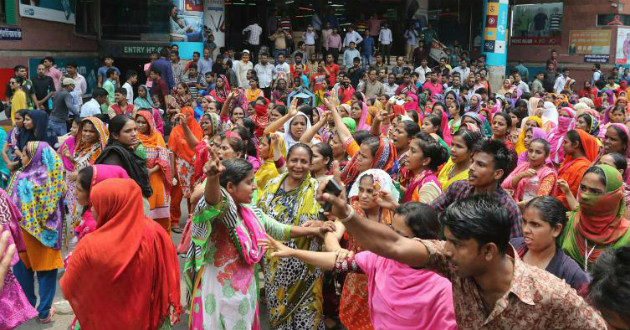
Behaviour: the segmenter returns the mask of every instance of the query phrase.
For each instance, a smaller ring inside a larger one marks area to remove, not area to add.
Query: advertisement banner
[[[619,65],[624,65],[629,64],[630,58],[630,27],[618,27],[617,32],[616,48],[616,52],[615,56],[616,60],[615,63]]]
[[[197,51],[201,53],[203,50],[204,32],[203,15],[203,0],[172,0],[172,4],[169,10],[170,38],[173,43],[179,45],[180,49],[180,57],[183,59],[192,59],[193,52]]]
[[[205,0],[205,12],[204,10],[205,18],[204,16],[205,27],[208,34],[212,34],[214,37],[214,41],[217,47],[225,47],[225,0]]]
[[[569,37],[569,49],[568,51],[569,55],[584,54],[604,55],[610,53],[610,46],[612,33],[611,30],[571,30]]]
[[[86,78],[87,90],[86,94],[90,94],[93,89],[97,87],[97,74],[100,64],[98,58],[88,57],[83,57],[79,58],[55,58],[55,66],[66,75],[66,65],[69,63],[73,63],[77,64],[77,72]],[[29,58],[28,73],[29,77],[37,77],[37,67],[43,59],[43,58]]]
[[[554,2],[552,3],[541,3],[517,5],[512,6],[511,38],[509,42],[513,45],[549,45],[560,44],[561,40],[561,36],[563,13],[563,2]]]
[[[484,24],[484,29],[482,51],[486,57],[488,66],[505,66],[507,61],[507,46],[506,48],[508,29],[508,18],[509,4],[507,0],[484,0],[485,15]]]
[[[75,16],[76,0],[41,0],[37,1],[33,0],[19,0],[19,8],[20,16],[35,19],[65,23],[75,25]]]
[[[627,26],[630,25],[630,15],[612,14],[597,14],[597,21],[596,26],[618,26],[623,25]]]

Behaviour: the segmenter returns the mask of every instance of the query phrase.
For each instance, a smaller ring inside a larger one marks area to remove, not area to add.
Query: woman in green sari
[[[277,330],[310,329],[324,330],[322,296],[322,273],[320,269],[293,258],[280,259],[267,254],[264,262],[265,284],[265,291],[271,328]],[[258,205],[266,214],[285,224],[297,226],[301,226],[308,221],[317,220],[319,214],[320,206],[315,199],[317,188],[317,180],[310,176],[310,167],[313,154],[311,148],[304,144],[298,142],[288,150],[286,165],[288,172],[276,177],[267,184],[260,197]],[[307,237],[288,240],[286,245],[296,249],[320,251],[320,239]]]
[[[586,270],[597,259],[601,252],[610,247],[616,248],[630,244],[630,223],[625,216],[626,207],[625,202],[623,180],[618,170],[608,165],[600,164],[588,169],[584,174],[578,192],[577,201],[571,196],[567,196],[568,204],[579,203],[577,210],[569,213],[569,221],[563,234],[560,238],[561,246],[565,253],[575,260]]]

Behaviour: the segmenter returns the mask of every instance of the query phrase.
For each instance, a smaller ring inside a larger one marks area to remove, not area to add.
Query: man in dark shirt
[[[554,92],[554,86],[557,76],[557,72],[555,71],[553,62],[549,61],[547,63],[547,70],[545,73],[543,82],[543,86],[546,91],[552,93]]]
[[[521,212],[511,196],[504,190],[500,187],[500,183],[511,171],[512,155],[508,148],[502,142],[493,140],[483,140],[474,146],[472,160],[469,171],[469,177],[468,181],[458,181],[450,185],[446,191],[432,202],[431,205],[436,211],[441,212],[454,202],[478,194],[487,194],[492,196],[498,200],[507,210],[511,225],[510,238],[522,237],[522,221]]]
[[[160,57],[151,64],[151,67],[156,69],[160,71],[162,77],[165,81],[167,85],[169,90],[172,90],[175,86],[174,78],[173,77],[172,66],[170,60],[170,54],[169,47],[164,46],[160,52]]]
[[[167,112],[168,106],[166,102],[166,98],[169,94],[169,89],[165,81],[161,78],[161,74],[159,70],[152,67],[150,71],[149,75],[153,83],[150,91],[151,95],[157,97],[158,101],[160,104],[155,106],[165,110],[164,117],[165,118],[164,125],[164,135],[165,137],[169,135],[171,129],[170,116]]]
[[[49,113],[51,107],[50,100],[55,91],[53,79],[45,74],[45,67],[43,64],[39,64],[37,68],[37,76],[32,80],[33,84],[33,91],[39,105],[39,109],[45,110]]]
[[[67,134],[67,120],[72,117],[79,116],[78,106],[73,103],[73,97],[70,93],[74,90],[75,82],[72,78],[64,78],[62,81],[62,88],[58,91],[56,91],[53,97],[53,109],[51,113],[48,125],[49,129],[57,136],[61,136]]]
[[[362,69],[360,65],[360,58],[356,56],[353,60],[353,65],[348,71],[347,76],[350,78],[352,86],[356,89],[357,86],[364,75],[366,71]]]
[[[225,75],[226,71],[224,67],[224,59],[222,55],[221,54],[217,56],[216,60],[213,64],[212,69],[212,73],[214,76],[215,80],[215,82],[217,77],[221,75]]]

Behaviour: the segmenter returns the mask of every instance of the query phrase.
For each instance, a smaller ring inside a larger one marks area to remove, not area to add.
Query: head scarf
[[[448,117],[447,113],[443,110],[441,110],[441,122],[440,129],[442,134],[442,138],[445,143],[449,146],[451,145],[452,141],[452,137],[450,129],[448,125],[449,120]]]
[[[149,181],[148,171],[146,157],[142,157],[138,154],[137,150],[141,145],[137,147],[135,152],[116,140],[108,145],[94,163],[97,164],[102,164],[114,153],[120,160],[120,164],[114,164],[123,167],[131,179],[133,179],[141,188],[143,197],[148,198],[153,195],[153,191]]]
[[[544,102],[543,112],[542,116],[543,126],[549,126],[548,123],[553,123],[552,127],[558,124],[558,113],[557,108],[555,104],[551,102]]]
[[[530,116],[523,119],[521,125],[521,132],[519,136],[518,140],[515,146],[515,150],[519,155],[528,149],[525,146],[524,142],[526,131],[525,127],[526,123],[530,120],[534,120],[538,125],[539,128],[542,128],[543,123],[541,118],[536,116]]]
[[[597,118],[591,114],[589,113],[585,113],[590,117],[591,121],[591,124],[587,131],[587,133],[588,133],[594,136],[598,136],[599,132],[599,122]]]
[[[26,115],[30,117],[32,121],[33,126],[33,130],[27,130],[24,126],[20,131],[18,138],[18,147],[21,151],[27,143],[33,141],[42,141],[47,143],[53,148],[57,142],[57,137],[48,135],[48,116],[46,112],[42,110],[30,110],[26,112]]]
[[[146,85],[140,85],[137,90],[144,89],[146,92],[146,97],[144,98],[137,96],[134,101],[134,104],[137,109],[153,109],[155,106],[153,102],[151,97],[149,87],[148,89]]]
[[[472,94],[474,95],[471,95],[469,102],[468,100],[468,105],[466,106],[466,110],[467,112],[471,112],[478,113],[481,108],[481,104],[482,100],[481,95],[477,94]],[[470,101],[474,98],[478,100],[477,105],[473,107],[469,104],[471,103]]]
[[[76,136],[68,135],[65,139],[60,145],[59,148],[58,153],[64,165],[65,170],[69,172],[74,171],[75,165],[70,158],[66,157],[63,150],[67,150],[70,155],[74,154],[76,146]],[[3,135],[5,130],[0,129],[0,146],[2,148],[4,139]],[[0,159],[0,174],[2,171],[4,162]]]
[[[576,110],[578,116],[585,112],[585,110],[589,109],[589,106],[585,103],[581,102],[577,102],[572,108]]]
[[[575,116],[575,111],[565,106],[562,110],[566,111],[570,118],[565,117],[561,116],[558,117],[558,125],[550,131],[547,137],[550,145],[550,158],[553,163],[557,164],[561,164],[564,159],[564,150],[562,146],[564,138],[567,132],[574,129],[576,121]]]
[[[76,138],[77,143],[74,154],[76,166],[79,170],[93,164],[105,148],[109,137],[109,131],[103,122],[99,119],[95,117],[88,117],[82,120],[82,124],[79,129]],[[96,141],[90,145],[83,141],[83,129],[87,122],[91,123],[94,127],[98,136]]]
[[[617,123],[613,123],[608,125],[609,127],[613,126],[619,129],[625,134],[627,143],[625,151],[623,154],[626,158],[626,159],[630,159],[630,132],[627,127],[623,124]],[[605,129],[603,133],[605,134]]]
[[[96,329],[120,328],[137,329],[157,329],[166,322],[170,322],[171,313],[177,318],[181,312],[180,295],[180,284],[176,251],[170,238],[160,225],[144,215],[141,191],[136,183],[129,179],[110,179],[93,187],[89,197],[98,216],[96,230],[79,242],[60,284],[64,295],[69,301],[82,327]],[[126,299],[130,291],[152,299]],[[102,314],[105,309],[111,313]],[[122,306],[119,301],[127,301]],[[100,313],[101,317],[93,317]]]
[[[599,146],[596,138],[581,129],[574,130],[579,134],[580,139],[580,143],[584,151],[585,157],[589,162],[593,162],[597,158],[599,151]],[[558,173],[562,172],[572,164],[573,158],[571,155],[565,155],[564,161],[561,167],[559,168]]]
[[[152,168],[157,165],[160,169],[163,182],[164,182],[167,193],[169,192],[172,184],[172,179],[173,175],[170,163],[170,160],[167,147],[161,134],[156,129],[152,114],[147,111],[138,111],[136,118],[139,116],[143,117],[147,122],[149,127],[149,131],[147,135],[138,133],[138,137],[144,147],[147,154],[147,168]]]
[[[190,164],[192,164],[192,159],[195,154],[195,152],[188,144],[185,138],[184,128],[179,124],[174,126],[169,137],[168,145],[170,150],[174,152],[176,156],[184,160]],[[202,129],[194,118],[193,109],[190,107],[184,107],[180,109],[182,114],[186,115],[186,124],[194,136],[198,141],[202,139],[203,135]]]
[[[371,163],[371,168],[377,169],[381,169],[391,174],[398,171],[398,158],[396,149],[392,141],[385,137],[381,137],[379,143],[379,147],[374,155],[372,165]],[[348,187],[355,182],[358,175],[360,174],[357,163],[358,153],[349,161],[341,175],[341,178],[345,185]]]
[[[284,136],[283,136],[285,143],[286,149],[288,150],[294,145],[300,141],[296,140],[295,140],[290,130],[291,124],[297,117],[301,116],[305,118],[306,122],[306,127],[304,130],[305,133],[309,128],[310,130],[311,125],[310,121],[307,115],[299,111],[298,111],[296,115],[292,118],[285,122],[284,127]]]
[[[489,137],[492,135],[491,130],[491,128],[484,116],[474,112],[466,112],[462,117],[462,123],[465,117],[467,117],[473,119],[478,125],[480,130],[483,134],[484,136]]]
[[[540,98],[535,97],[531,97],[528,101],[528,116],[534,116],[536,115],[536,111],[538,108],[538,104],[540,100]]]
[[[368,107],[366,103],[367,102],[360,101],[359,103],[361,104],[362,110],[360,119],[358,124],[357,127],[358,130],[364,130],[369,131],[371,127],[367,124],[368,112]]]
[[[269,125],[269,120],[267,114],[267,105],[254,105],[255,112],[254,121],[256,125],[255,133],[256,137],[260,138],[264,133],[265,128]]]
[[[223,88],[218,88],[218,87],[211,91],[210,94],[216,101],[222,104],[226,101],[227,96],[231,90],[228,79],[225,75],[221,75],[216,79],[222,79],[224,83],[224,84]]]
[[[400,196],[398,191],[395,187],[392,179],[390,175],[386,172],[381,169],[370,169],[365,171],[358,175],[349,192],[348,198],[351,199],[358,196],[359,192],[359,187],[362,177],[367,176],[371,176],[373,180],[378,192],[385,191],[389,192],[394,200],[398,201]]]
[[[344,124],[349,130],[351,134],[354,134],[356,130],[356,121],[353,119],[349,117],[343,117],[342,120]]]
[[[604,114],[602,120],[602,124],[606,124],[610,123],[610,114],[613,109],[615,109],[615,106],[613,105],[609,105],[604,112]]]
[[[261,155],[263,163],[256,173],[255,175],[256,183],[259,189],[263,189],[270,180],[279,175],[277,168],[273,159],[274,150],[274,146],[272,142],[270,137],[265,136],[261,139],[266,139],[269,143],[269,151],[267,155]],[[281,133],[276,135],[279,140],[279,144],[282,148],[281,152],[284,156],[286,154],[285,145]]]
[[[630,236],[628,232],[630,225],[625,216],[626,203],[625,202],[623,181],[618,170],[608,165],[600,164],[595,166],[599,168],[604,172],[606,183],[606,190],[603,195],[584,193],[579,189],[577,198],[580,205],[578,211],[572,215],[567,228],[563,236],[562,247],[569,256],[585,266],[595,261],[604,249],[611,247],[628,246]]]
[[[54,150],[45,142],[34,141],[27,143],[23,151],[29,158],[29,162],[14,173],[8,186],[8,190],[14,203],[20,210],[22,214],[21,227],[47,247],[58,249],[62,238],[60,234],[63,220],[63,202],[62,198],[65,194],[66,186],[64,179],[64,171],[62,161]]]

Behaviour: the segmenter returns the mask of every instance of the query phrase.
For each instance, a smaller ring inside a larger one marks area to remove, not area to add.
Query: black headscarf
[[[45,111],[41,110],[28,110],[25,115],[27,115],[31,118],[33,125],[33,130],[27,130],[24,126],[20,131],[18,135],[18,147],[21,151],[27,143],[33,141],[38,141],[47,142],[53,148],[57,143],[57,137],[49,133],[48,128],[48,115]]]
[[[150,185],[146,159],[144,159],[137,155],[131,150],[117,141],[112,141],[102,152],[100,156],[96,159],[95,164],[101,164],[118,165],[125,169],[130,178],[134,180],[141,188],[143,197],[148,198],[154,194]]]

